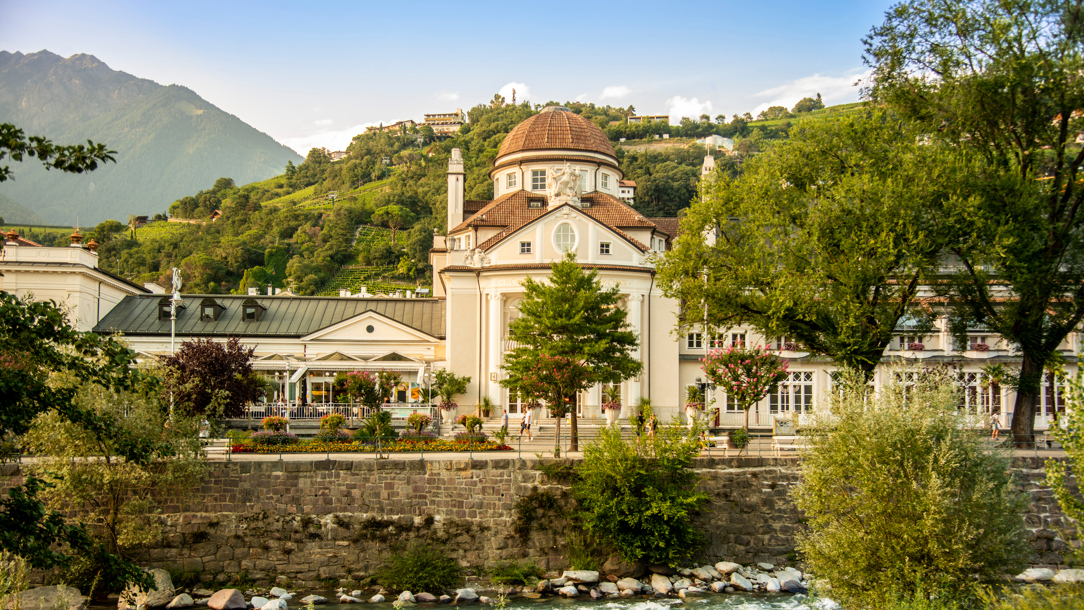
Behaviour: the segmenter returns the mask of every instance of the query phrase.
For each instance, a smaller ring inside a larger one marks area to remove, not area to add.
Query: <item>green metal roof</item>
[[[396,298],[363,299],[346,297],[255,296],[245,295],[181,295],[188,307],[177,312],[176,336],[202,336],[301,337],[371,311],[437,338],[445,338],[445,301],[440,299]],[[170,335],[170,319],[159,320],[158,307],[164,294],[126,296],[92,329],[101,334],[120,333],[131,336]],[[206,298],[212,299],[224,308],[216,320],[201,321],[200,303]],[[242,320],[242,302],[252,298],[263,308],[258,321]]]

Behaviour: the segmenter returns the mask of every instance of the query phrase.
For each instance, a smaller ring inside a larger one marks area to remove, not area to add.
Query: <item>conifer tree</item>
[[[500,383],[526,397],[544,400],[556,418],[572,411],[570,451],[578,451],[578,429],[574,407],[576,394],[600,383],[617,384],[638,374],[643,365],[630,354],[639,344],[626,319],[626,312],[620,305],[619,287],[603,289],[595,270],[586,270],[577,263],[572,252],[562,260],[552,264],[548,283],[528,277],[523,283],[525,298],[519,308],[521,316],[510,325],[509,337],[517,346],[504,360],[503,367],[509,375]],[[543,365],[555,362],[563,363],[562,372]]]

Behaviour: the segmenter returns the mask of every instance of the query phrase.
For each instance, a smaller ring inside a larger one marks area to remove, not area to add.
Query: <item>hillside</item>
[[[0,216],[6,223],[27,224],[45,224],[44,220],[37,214],[30,210],[22,206],[4,194],[0,192]]]
[[[225,175],[242,183],[255,182],[280,174],[288,161],[301,162],[298,154],[198,96],[195,92],[178,85],[165,86],[112,69],[91,55],[75,55],[65,59],[46,51],[26,55],[0,51],[0,115],[30,134],[46,136],[59,143],[76,143],[91,139],[116,151],[116,164],[106,164],[89,175],[67,175],[47,171],[33,163],[12,164],[16,179],[0,185],[0,192],[52,224],[94,223],[111,218],[126,220],[130,214],[147,215],[165,211],[169,203]]]

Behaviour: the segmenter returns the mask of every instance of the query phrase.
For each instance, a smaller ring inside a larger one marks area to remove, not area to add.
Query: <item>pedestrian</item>
[[[532,413],[532,409],[527,409],[524,414],[521,420],[521,425],[520,434],[521,438],[526,432],[529,441],[533,439],[530,428],[531,427]]]
[[[650,436],[653,440],[655,438],[655,434],[658,422],[656,417],[653,413],[647,423],[649,437]]]
[[[991,418],[991,429],[992,427],[991,438],[994,439],[999,439],[999,432],[1001,425],[999,418],[999,414],[995,412]]]
[[[643,433],[645,424],[645,416],[642,410],[636,417],[635,421],[636,433],[638,437]]]
[[[508,411],[506,409],[502,415],[502,424],[501,429],[502,435],[507,435],[508,431],[509,417]]]

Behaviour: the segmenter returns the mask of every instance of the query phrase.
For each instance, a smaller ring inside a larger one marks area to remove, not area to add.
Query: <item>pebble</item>
[[[403,602],[416,603],[415,597],[413,595],[410,591],[404,591],[399,594],[397,600]]]
[[[264,597],[257,596],[250,599],[250,604],[255,608],[261,608],[265,605],[270,601],[269,599]]]

